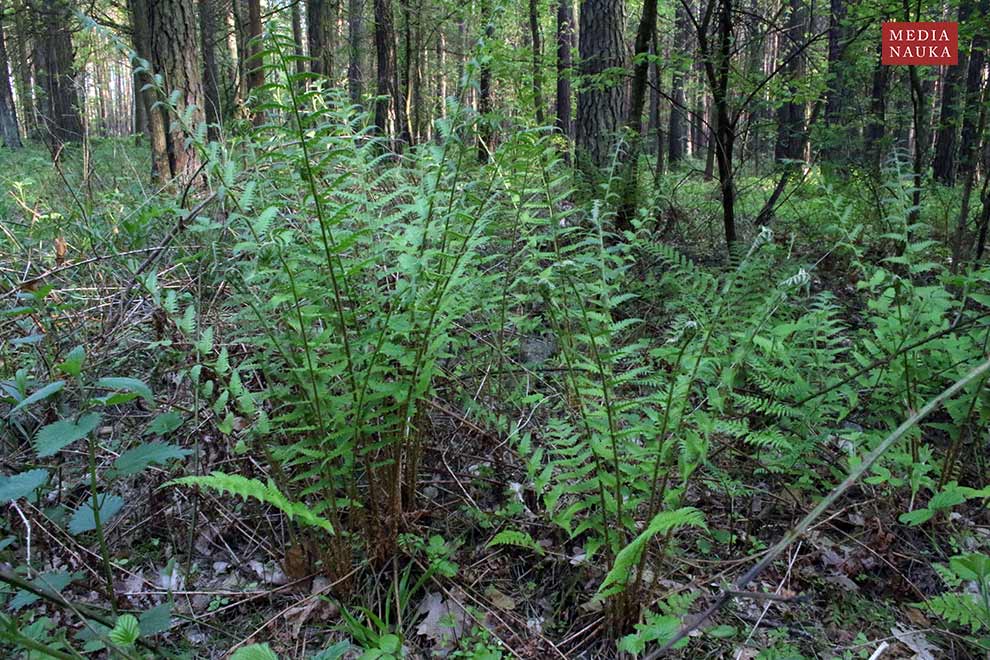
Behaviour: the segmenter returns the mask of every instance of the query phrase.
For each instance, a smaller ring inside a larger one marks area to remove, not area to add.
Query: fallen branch
[[[705,622],[766,569],[784,550],[805,533],[812,523],[863,476],[884,453],[913,427],[971,382],[990,369],[990,358],[934,398],[891,433],[851,471],[844,481],[836,487],[771,549],[760,561],[734,583],[731,589],[724,590],[708,608],[683,627],[662,647],[645,656],[644,660],[654,660],[663,655],[679,642]]]

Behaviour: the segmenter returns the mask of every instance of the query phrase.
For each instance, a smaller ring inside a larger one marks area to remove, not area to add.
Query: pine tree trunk
[[[194,46],[197,42],[196,28],[198,19],[195,3],[191,0],[145,0],[147,4],[151,59],[156,72],[163,75],[166,93],[178,91],[177,110],[183,115],[188,107],[194,106],[194,110],[188,115],[190,126],[176,120],[170,121],[166,136],[170,165],[170,177],[184,184],[200,169],[201,160],[193,144],[186,145],[187,139],[205,118],[203,113],[204,99],[202,81],[198,58],[198,50]]]
[[[391,4],[390,0],[374,0],[376,57],[377,63],[377,86],[376,93],[378,97],[375,106],[374,121],[379,135],[396,135],[394,118],[396,101],[399,97],[396,75],[395,48],[395,38]]]
[[[36,69],[36,81],[41,93],[43,104],[41,115],[43,123],[42,132],[52,151],[56,153],[63,143],[82,141],[83,127],[79,109],[79,100],[75,83],[74,52],[69,29],[71,21],[69,10],[56,0],[44,0],[41,4],[40,29],[35,42],[34,62]]]
[[[846,38],[844,22],[846,13],[845,0],[830,0],[831,8],[828,36],[828,74],[830,81],[827,93],[825,109],[825,124],[832,130],[824,149],[825,161],[844,161],[850,145],[844,140],[850,133],[845,127],[845,105],[848,93],[846,63],[843,58],[844,43]]]
[[[673,71],[671,89],[672,105],[670,113],[668,140],[668,161],[672,167],[684,159],[687,154],[687,118],[686,109],[685,76],[679,64]],[[682,57],[688,55],[689,33],[690,26],[687,11],[683,6],[677,5],[675,17],[675,39],[674,50],[677,57]]]
[[[956,162],[962,98],[963,75],[967,68],[966,49],[960,48],[958,65],[948,67],[943,82],[939,123],[935,141],[935,153],[932,165],[935,180],[947,186],[954,186],[956,178]],[[973,5],[967,0],[962,0],[958,12],[958,21],[960,25],[967,25]]]
[[[207,134],[209,140],[214,141],[218,139],[221,120],[221,110],[219,88],[219,74],[216,57],[216,15],[213,0],[199,0],[199,9],[200,29],[203,69],[204,108],[206,120],[208,124]]]
[[[961,150],[958,170],[959,176],[966,177],[974,170],[978,152],[977,148],[981,137],[977,128],[981,107],[982,80],[988,45],[988,34],[984,31],[978,31],[973,38],[969,53],[960,144]],[[982,0],[976,12],[981,16],[986,16],[990,11],[990,1]]]
[[[593,80],[595,84],[584,84],[578,93],[576,139],[579,162],[584,161],[594,169],[604,168],[612,157],[626,106],[625,84],[622,80],[604,80],[601,74],[609,69],[622,69],[626,67],[625,46],[623,41],[624,11],[624,0],[582,0],[579,24],[579,70],[583,80]]]
[[[777,111],[777,137],[774,149],[774,157],[777,162],[802,158],[797,146],[801,142],[800,134],[803,129],[805,108],[803,103],[788,98]],[[803,9],[802,0],[790,0],[790,6],[787,29],[789,47],[785,51],[785,60],[780,64],[787,88],[786,95],[790,97],[796,93],[795,81],[800,77],[802,69],[799,51],[803,44],[805,33],[805,14]]]
[[[878,45],[875,65],[871,88],[870,111],[870,116],[866,131],[866,150],[874,166],[879,166],[882,146],[886,131],[886,116],[887,96],[890,73],[890,68],[881,64],[881,57],[880,46]]]
[[[539,23],[537,0],[529,0],[529,25],[532,49],[532,83],[536,124],[542,126],[545,122],[545,115],[543,95],[542,58],[542,44]]]
[[[310,70],[314,73],[327,76],[333,76],[333,50],[328,29],[329,15],[327,0],[306,0],[307,37],[310,62]]]
[[[572,138],[571,105],[571,89],[573,34],[574,25],[572,0],[557,0],[556,47],[556,73],[557,77],[556,88],[556,112],[555,125],[564,137]]]
[[[34,97],[34,80],[31,61],[29,54],[29,35],[32,30],[30,26],[30,15],[24,0],[18,0],[15,5],[14,26],[14,49],[17,59],[15,80],[17,87],[18,98],[21,108],[21,120],[23,124],[25,134],[29,137],[34,134],[37,126],[37,116]]]
[[[478,112],[480,116],[479,125],[479,136],[477,148],[479,162],[487,162],[489,154],[494,148],[490,114],[492,110],[492,77],[491,66],[484,58],[480,73]],[[492,18],[492,0],[482,0],[481,19],[484,30],[484,48],[488,45],[494,37],[494,26]]]
[[[643,114],[650,63],[648,58],[653,40],[657,18],[657,0],[644,0],[642,13],[635,40],[630,102],[625,120],[626,132],[629,143],[620,156],[623,165],[622,182],[623,191],[616,217],[616,228],[622,231],[633,229],[632,218],[635,214],[638,201],[638,172],[639,146],[643,129]]]
[[[363,95],[363,86],[364,82],[362,64],[363,21],[364,5],[363,0],[348,0],[348,89],[351,102],[356,105],[361,103]]]
[[[4,13],[4,6],[0,1],[0,132],[3,138],[5,146],[11,149],[18,149],[22,147],[14,100],[10,82],[8,59],[3,30],[2,18]]]
[[[144,121],[143,129],[148,131],[152,160],[152,180],[167,181],[171,179],[172,171],[168,151],[168,145],[165,115],[160,107],[154,107],[157,99],[155,90],[149,87],[152,81],[152,73],[146,70],[136,74],[135,102],[141,106],[140,114]],[[138,56],[155,67],[151,50],[148,0],[130,0],[132,24],[132,37],[135,50]]]

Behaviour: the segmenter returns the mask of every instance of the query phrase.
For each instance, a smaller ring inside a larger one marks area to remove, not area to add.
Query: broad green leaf
[[[99,425],[102,417],[97,413],[88,413],[81,416],[78,422],[74,422],[70,419],[58,421],[41,428],[35,436],[35,450],[38,457],[43,458],[57,454],[60,450],[85,437]]]
[[[43,573],[29,582],[34,586],[44,591],[58,594],[76,578],[75,575],[65,571]],[[40,596],[25,590],[20,590],[8,604],[9,609],[14,610],[19,610],[39,600]]]
[[[68,353],[64,361],[56,366],[58,369],[69,376],[77,377],[81,374],[83,364],[85,360],[85,352],[83,346],[77,346]]]
[[[29,495],[43,484],[48,479],[48,470],[39,468],[8,476],[0,476],[0,505]]]
[[[138,619],[131,614],[124,614],[119,616],[114,627],[109,634],[110,640],[116,645],[125,647],[133,645],[137,640],[140,634],[140,631]]]
[[[142,470],[152,463],[160,464],[172,459],[183,458],[191,452],[177,446],[157,441],[142,444],[123,453],[114,461],[114,466],[120,476],[132,475]]]
[[[153,395],[151,389],[144,383],[140,380],[134,378],[122,377],[106,377],[98,380],[96,386],[102,388],[117,391],[132,393],[140,396],[150,403],[153,403]]]
[[[236,651],[230,656],[229,660],[278,660],[278,656],[273,652],[267,643],[265,644],[254,644],[242,647]]]
[[[17,411],[47,398],[63,389],[65,385],[64,381],[60,380],[49,384],[39,389],[12,408],[10,412],[11,414]]]
[[[171,617],[172,607],[171,603],[165,602],[142,613],[139,618],[139,623],[141,635],[150,636],[167,631],[171,626]]]
[[[145,434],[166,435],[176,430],[182,425],[183,419],[181,415],[174,411],[168,411],[157,416],[146,429]]]
[[[916,526],[925,523],[932,518],[935,512],[932,509],[924,508],[902,514],[898,517],[900,522],[911,526]]]
[[[86,502],[73,514],[68,526],[70,533],[76,535],[96,529],[91,498],[87,498]],[[122,497],[115,495],[103,495],[98,497],[100,504],[100,514],[101,524],[105,525],[112,518],[122,509],[125,502]]]

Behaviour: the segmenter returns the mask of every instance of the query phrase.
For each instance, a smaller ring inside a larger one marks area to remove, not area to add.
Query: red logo
[[[956,65],[958,61],[958,24],[954,22],[885,22],[882,26],[882,65]]]

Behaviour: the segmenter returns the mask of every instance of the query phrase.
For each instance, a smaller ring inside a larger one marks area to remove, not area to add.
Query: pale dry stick
[[[138,254],[159,251],[160,247],[154,247],[136,249],[114,254],[100,255],[95,256],[54,268],[34,277],[18,282],[14,288],[7,291],[2,295],[8,296],[24,288],[40,282],[54,275],[97,262]],[[67,290],[76,290],[74,289],[64,289]]]
[[[17,513],[25,527],[26,537],[26,563],[28,567],[34,569],[31,565],[31,534],[32,536],[31,525],[29,521],[21,510],[17,505],[16,501],[11,502],[11,506]]]
[[[795,562],[800,551],[802,543],[799,542],[788,563],[788,569],[773,593],[777,595],[789,578]],[[756,632],[769,610],[772,604],[772,599],[768,599],[760,615],[747,636],[742,646],[745,647]],[[736,660],[740,660],[743,652],[742,647],[736,656]]]
[[[712,605],[679,630],[665,645],[645,656],[643,660],[654,660],[664,654],[707,620],[733,597],[732,591],[743,591],[747,585],[764,571],[780,554],[805,533],[814,521],[863,476],[886,451],[912,428],[971,382],[990,369],[990,358],[982,363],[931,400],[917,412],[907,419],[891,433],[852,470],[843,482],[836,487],[768,552],[761,560],[734,583],[732,590],[723,590]]]
[[[890,646],[889,642],[883,641],[878,647],[871,655],[868,660],[878,660],[886,651]]]

